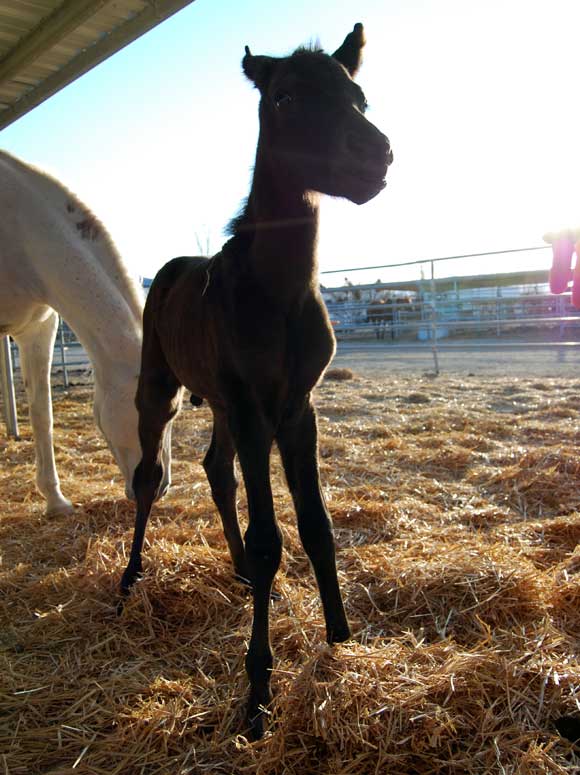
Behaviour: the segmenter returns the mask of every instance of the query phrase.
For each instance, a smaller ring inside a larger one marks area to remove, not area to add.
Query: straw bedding
[[[580,538],[580,382],[565,380],[391,377],[381,382],[342,372],[319,387],[321,477],[335,524],[339,573],[354,637],[346,644],[328,648],[316,588],[299,539],[278,458],[273,461],[274,495],[286,545],[271,612],[275,665],[270,730],[262,741],[250,744],[243,735],[243,703],[248,689],[243,663],[252,618],[249,593],[234,581],[221,529],[200,463],[210,435],[210,413],[187,405],[175,425],[173,491],[153,509],[145,555],[146,572],[120,617],[115,614],[116,592],[132,535],[133,506],[122,498],[121,478],[92,422],[89,389],[80,386],[55,398],[56,451],[64,492],[78,504],[74,516],[47,519],[33,485],[33,448],[26,423],[23,442],[0,440],[0,660],[0,773],[81,773],[329,775],[580,772],[578,749],[555,730],[560,716],[580,717],[580,553],[575,550]]]

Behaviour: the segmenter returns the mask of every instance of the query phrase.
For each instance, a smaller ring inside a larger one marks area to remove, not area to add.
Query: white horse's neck
[[[88,258],[81,253],[74,253],[68,261],[71,271],[67,281],[52,287],[50,306],[57,310],[75,332],[86,350],[93,364],[96,380],[102,385],[111,385],[116,381],[136,378],[138,374],[142,336],[142,308],[137,296],[133,297],[130,282],[125,286],[122,282],[111,283],[108,277],[99,270],[99,265],[94,263],[94,256]]]

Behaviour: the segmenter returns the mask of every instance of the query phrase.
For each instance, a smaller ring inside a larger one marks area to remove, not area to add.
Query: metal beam
[[[96,43],[76,56],[66,65],[43,81],[9,108],[0,112],[0,129],[4,128],[40,104],[67,85],[175,13],[190,4],[194,0],[157,0],[141,12],[103,37]]]
[[[54,46],[107,4],[111,0],[67,0],[26,35],[10,50],[0,62],[0,85],[12,78],[17,72],[22,70],[32,63],[48,49]]]
[[[0,380],[3,397],[4,412],[8,435],[13,437],[18,440],[19,434],[16,403],[13,379],[12,364],[9,338],[6,336],[0,338]]]

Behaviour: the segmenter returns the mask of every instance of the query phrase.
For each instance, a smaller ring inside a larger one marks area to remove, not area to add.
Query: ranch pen
[[[466,353],[466,364],[472,352],[514,349],[521,351],[552,350],[562,359],[564,351],[578,348],[577,336],[580,325],[580,314],[571,304],[569,292],[556,297],[548,289],[548,270],[532,270],[497,274],[435,277],[435,270],[458,258],[483,258],[497,253],[477,254],[430,259],[320,272],[325,277],[371,269],[386,273],[398,267],[425,267],[429,276],[424,279],[355,285],[351,284],[321,287],[338,342],[338,353],[377,350],[376,331],[367,314],[369,301],[387,295],[395,313],[383,350],[385,357],[391,352],[425,357],[430,352],[435,373],[442,369],[440,354],[460,350]],[[61,320],[53,358],[53,381],[67,389],[70,377],[73,381],[81,374],[90,379],[91,369],[89,360],[69,326]],[[4,419],[10,436],[19,436],[13,382],[20,379],[20,364],[17,349],[12,342],[9,359],[8,339],[4,336],[0,358]],[[403,307],[396,304],[397,298],[410,296],[414,303]],[[146,295],[152,281],[144,277],[142,285]],[[549,250],[547,246],[519,250]]]

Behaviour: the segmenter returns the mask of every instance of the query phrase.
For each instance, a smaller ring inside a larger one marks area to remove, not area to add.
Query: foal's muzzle
[[[350,199],[357,204],[363,204],[371,199],[384,189],[386,182],[385,178],[388,168],[393,161],[393,153],[388,138],[363,118],[364,124],[348,132],[346,136],[346,157],[348,161],[343,167],[343,172],[349,181]]]
[[[379,132],[376,128],[369,125],[374,131],[374,135],[369,137],[367,132],[364,137],[361,133],[355,132],[348,133],[346,139],[346,145],[349,152],[365,169],[378,171],[382,169],[384,177],[388,167],[393,161],[393,154],[388,137]]]

